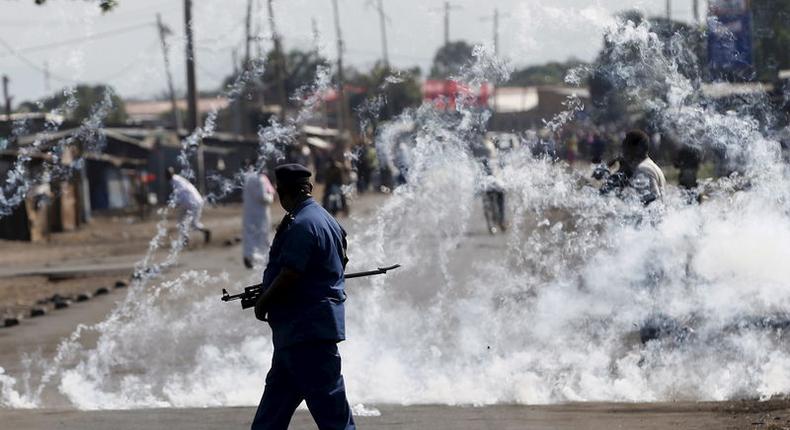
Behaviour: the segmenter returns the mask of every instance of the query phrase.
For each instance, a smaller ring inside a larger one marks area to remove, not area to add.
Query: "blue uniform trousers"
[[[344,382],[341,372],[341,360],[336,343],[332,341],[310,341],[275,350],[273,356],[271,368],[266,378],[266,386],[252,425],[252,430],[286,430],[296,408],[304,400],[319,429],[324,430],[356,430],[350,407],[346,398]]]

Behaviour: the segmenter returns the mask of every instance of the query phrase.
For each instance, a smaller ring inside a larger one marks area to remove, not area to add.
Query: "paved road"
[[[780,402],[775,404],[685,403],[638,405],[634,404],[577,404],[553,406],[509,406],[467,407],[375,405],[381,415],[358,417],[360,427],[371,429],[539,429],[661,429],[666,428],[711,429],[768,428],[790,428],[790,405]],[[121,411],[73,411],[56,392],[44,393],[48,407],[62,409],[32,410],[0,410],[0,430],[13,429],[158,429],[167,428],[171,430],[245,428],[249,426],[255,408],[162,409]],[[22,326],[0,331],[0,364],[10,375],[19,375],[23,370],[20,359],[22,353],[39,352],[45,357],[51,357],[60,339],[70,334],[78,324],[100,322],[119,299],[123,299],[124,290],[116,290],[110,294],[39,319],[23,321]],[[252,275],[240,265],[240,248],[236,245],[231,247],[204,248],[190,251],[182,258],[176,272],[192,269],[204,269],[212,273],[227,272],[231,280],[242,280]],[[471,269],[467,263],[473,259],[490,258],[504,245],[498,237],[492,237],[482,232],[482,218],[479,232],[471,234],[455,250],[450,269],[462,273]],[[423,273],[418,276],[403,272],[399,275],[398,288],[411,286],[411,294],[418,295],[424,290],[413,286],[444,282],[440,273]],[[294,419],[291,429],[315,429],[314,423],[305,411],[299,411]],[[368,211],[373,203],[357,206],[357,213]],[[422,241],[432,241],[431,237],[423,237]]]
[[[632,405],[591,403],[550,406],[510,406],[468,407],[429,406],[377,406],[381,415],[356,417],[358,426],[365,429],[440,430],[476,430],[480,429],[513,430],[572,430],[580,429],[597,430],[626,429],[631,430],[672,429],[702,430],[751,429],[781,429],[788,425],[788,409],[744,412],[733,411],[721,404],[668,404]],[[248,428],[255,408],[206,408],[202,409],[163,409],[120,411],[96,411],[86,412],[62,410],[22,411],[0,411],[0,428],[22,430],[55,429],[72,430],[152,430],[156,429],[181,430],[235,429]],[[290,426],[292,430],[317,429],[307,411],[298,411]]]

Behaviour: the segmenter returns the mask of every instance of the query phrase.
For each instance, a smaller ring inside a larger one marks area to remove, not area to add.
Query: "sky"
[[[32,0],[0,0],[0,73],[10,77],[9,89],[15,103],[38,98],[77,83],[109,82],[124,98],[147,99],[162,96],[167,91],[163,56],[155,23],[157,12],[173,33],[169,38],[171,67],[177,92],[185,89],[183,0],[119,0],[119,7],[103,15],[94,1],[80,0],[48,0],[45,6],[35,6]],[[494,9],[500,13],[499,53],[516,67],[574,58],[588,61],[594,58],[602,44],[602,29],[616,12],[635,7],[651,15],[666,15],[666,0],[453,0],[450,15],[450,40],[464,40],[470,43],[492,45]],[[244,24],[247,0],[195,0],[193,8],[198,87],[203,90],[215,90],[233,69],[233,50],[241,57],[244,51]],[[387,16],[387,34],[391,63],[397,67],[420,66],[425,73],[435,52],[443,44],[443,0],[381,0]],[[331,0],[274,0],[274,15],[286,49],[311,49],[317,45],[323,54],[334,61],[337,55]],[[337,0],[345,49],[344,62],[365,71],[381,58],[382,50],[376,0]],[[251,45],[254,53],[258,44],[264,52],[272,46],[265,0],[254,0],[253,33],[260,35]],[[673,18],[684,21],[693,20],[692,0],[670,0]],[[699,0],[699,9],[703,16],[708,2]],[[44,79],[48,68],[50,80]]]

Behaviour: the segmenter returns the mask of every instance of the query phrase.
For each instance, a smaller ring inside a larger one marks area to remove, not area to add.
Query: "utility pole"
[[[672,11],[672,7],[671,0],[666,0],[666,16],[667,20],[670,24],[671,27]]]
[[[244,68],[246,69],[249,65],[251,58],[251,26],[252,12],[253,0],[248,0],[247,3],[246,15],[245,26],[245,45]]]
[[[377,0],[377,5],[376,7],[379,14],[381,37],[382,49],[383,61],[385,69],[389,71],[390,65],[389,60],[387,39],[386,28],[386,21],[388,18],[385,13],[383,6],[383,0]]]
[[[268,6],[269,20],[275,52],[275,70],[277,85],[276,85],[279,103],[280,105],[280,118],[283,122],[286,118],[287,102],[287,96],[285,86],[284,72],[285,66],[284,62],[285,60],[280,36],[276,28],[273,5],[273,0],[268,0]]]
[[[192,0],[184,0],[184,13],[186,40],[186,55],[187,89],[188,115],[186,123],[188,133],[194,132],[198,127],[197,92],[196,86],[195,63],[193,40],[192,5]],[[197,186],[201,193],[205,194],[206,188],[205,180],[203,144],[199,141],[196,153],[197,175]]]
[[[161,15],[157,12],[157,23],[164,61],[165,69],[165,73],[167,81],[169,95],[171,104],[173,119],[173,128],[177,131],[182,127],[179,110],[177,104],[174,88],[172,76],[170,68],[169,53],[169,47],[166,41],[166,36],[172,33],[170,29],[164,25],[161,19]]]
[[[249,104],[247,99],[248,83],[244,81],[243,94],[235,100],[232,101],[233,123],[233,131],[237,134],[246,134],[248,130],[248,124],[247,117]],[[243,62],[241,66],[241,73],[243,73],[251,67],[252,17],[253,0],[247,0],[245,24],[245,37]],[[236,77],[240,76],[236,73],[236,66],[234,65],[234,74]],[[234,48],[233,57],[237,55]],[[235,57],[234,64],[238,61]]]
[[[256,58],[262,59],[264,54],[262,48],[261,38],[261,34],[263,26],[261,20],[263,15],[262,11],[261,0],[256,0],[255,7],[255,13],[252,15],[256,17],[255,22],[255,33],[254,31],[256,44],[255,45],[256,54]]]
[[[495,8],[492,16],[485,16],[480,18],[481,21],[493,21],[493,46],[495,57],[499,52],[499,15],[498,8]]]
[[[313,40],[313,51],[317,57],[320,53],[320,34],[317,22],[314,16],[311,19],[312,32]]]
[[[7,75],[3,75],[2,77],[3,95],[5,103],[5,109],[6,119],[10,121],[12,112],[11,107],[12,97],[9,96],[8,85],[10,80]]]
[[[444,46],[447,46],[449,43],[449,23],[450,5],[448,1],[444,1]]]
[[[52,88],[51,87],[50,82],[51,82],[49,69],[49,65],[48,61],[45,61],[44,66],[44,84],[45,92],[48,96]]]
[[[697,25],[701,24],[700,20],[699,7],[699,1],[697,0],[692,0],[693,15],[695,22]]]
[[[344,47],[339,18],[339,14],[337,0],[332,0],[337,43],[337,60],[338,100],[339,107],[338,112],[338,130],[342,139],[343,134],[348,126],[347,121],[347,112],[346,99],[344,89],[343,56]]]
[[[449,43],[449,38],[450,16],[450,12],[453,10],[460,9],[457,6],[451,5],[449,1],[445,1],[443,9],[444,9],[444,46],[447,46]]]
[[[313,52],[317,59],[320,55],[320,34],[317,22],[314,16],[311,20],[313,39]],[[323,113],[323,128],[329,128],[329,120],[328,107],[326,102],[323,100],[321,104]]]
[[[498,8],[495,8],[494,12],[493,23],[493,33],[494,53],[497,57],[499,53],[499,15]]]
[[[244,96],[232,101],[230,107],[232,114],[232,129],[235,134],[243,134],[246,130],[242,116],[244,115],[243,112],[246,112],[246,99]],[[237,48],[233,48],[231,52],[232,62],[232,71],[234,79],[238,77],[240,72],[239,65],[238,52]]]

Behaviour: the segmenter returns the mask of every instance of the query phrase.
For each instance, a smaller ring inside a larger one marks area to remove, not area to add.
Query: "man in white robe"
[[[274,199],[274,188],[266,175],[251,169],[245,175],[243,191],[243,260],[245,267],[252,268],[255,262],[262,260],[268,249],[270,242],[269,238],[271,221],[270,216],[270,206]]]
[[[166,173],[173,189],[172,194],[172,199],[175,206],[178,211],[178,227],[184,241],[188,241],[189,233],[193,230],[197,230],[203,233],[205,243],[209,243],[211,239],[211,231],[204,226],[201,222],[202,211],[205,201],[195,186],[185,178],[175,173],[172,167],[167,169]]]

